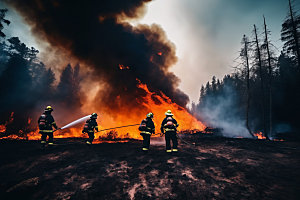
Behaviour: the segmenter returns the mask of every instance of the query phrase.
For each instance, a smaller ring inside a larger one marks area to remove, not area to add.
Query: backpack
[[[38,125],[40,130],[44,130],[45,129],[47,124],[46,115],[44,114],[42,114],[40,118],[39,123]]]
[[[147,121],[145,118],[144,121],[143,119],[140,125],[139,128],[140,131],[146,131],[147,129]]]
[[[92,129],[92,127],[90,121],[91,120],[87,120],[85,124],[84,125],[83,130],[86,131]]]
[[[173,120],[173,118],[172,117],[168,117],[167,120],[167,124],[166,122],[165,127],[170,128],[174,128],[175,126]]]

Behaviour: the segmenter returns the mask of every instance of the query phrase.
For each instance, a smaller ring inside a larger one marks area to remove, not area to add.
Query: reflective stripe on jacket
[[[151,135],[153,133],[146,131],[141,131],[141,134],[147,134]]]
[[[51,130],[40,130],[41,133],[53,133],[55,131]]]
[[[145,122],[146,124],[146,129],[148,130],[145,130],[141,131],[141,135],[142,133],[146,134],[150,134],[150,135],[155,133],[155,126],[152,119],[151,118],[147,118],[143,120],[142,121],[141,123]]]

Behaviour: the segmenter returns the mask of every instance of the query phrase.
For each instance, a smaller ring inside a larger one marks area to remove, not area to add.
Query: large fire
[[[100,131],[108,128],[140,123],[142,119],[145,119],[147,113],[150,112],[154,113],[154,121],[156,128],[156,133],[160,133],[160,129],[161,123],[165,116],[165,112],[168,110],[171,110],[179,124],[178,130],[197,130],[202,131],[207,127],[199,121],[194,117],[184,108],[171,101],[171,99],[161,92],[160,95],[150,91],[146,84],[144,84],[139,81],[138,88],[143,89],[146,93],[142,100],[141,98],[139,103],[144,106],[145,109],[138,112],[133,112],[127,113],[124,117],[124,112],[119,114],[121,115],[116,118],[112,118],[108,113],[102,113],[101,110],[97,111],[99,114],[98,122]],[[138,130],[138,126],[134,126],[130,127],[126,127],[115,131],[111,130],[95,133],[96,143],[105,138],[112,139],[143,139],[140,135]],[[88,136],[82,133],[82,126],[63,130],[59,130],[54,133],[55,138],[59,138],[80,137],[86,138]],[[37,128],[37,130],[27,133],[26,139],[33,140],[40,140],[40,135]],[[21,139],[25,139],[15,136],[12,135],[4,138]],[[5,132],[6,124],[0,126],[1,132]],[[28,120],[28,125],[32,124],[32,120],[30,117]],[[58,120],[56,124],[59,124]]]

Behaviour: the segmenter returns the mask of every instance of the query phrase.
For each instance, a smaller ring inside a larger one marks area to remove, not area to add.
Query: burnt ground
[[[196,146],[189,145],[184,143],[180,144],[180,152],[176,155],[166,155],[162,141],[153,140],[151,150],[147,155],[140,152],[140,141],[132,141],[125,143],[106,143],[96,144],[91,147],[86,146],[81,139],[56,139],[56,146],[41,151],[39,141],[0,140],[0,199],[134,199],[265,199],[300,199],[300,145],[296,142],[277,142],[258,140],[219,138],[185,137],[185,141],[194,142]]]

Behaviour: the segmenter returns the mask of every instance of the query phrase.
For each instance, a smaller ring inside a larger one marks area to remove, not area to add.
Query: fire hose
[[[128,125],[116,127],[104,129],[97,131],[98,132],[109,130],[111,130],[121,128],[128,127],[140,125],[141,124],[135,124],[131,125]],[[177,135],[176,136],[178,139],[186,144],[193,146],[195,146],[195,144],[190,143],[181,138]],[[152,134],[153,136],[160,135],[161,138],[164,134],[162,133],[158,133],[156,134]]]
[[[60,128],[57,129],[52,132],[55,132],[59,130],[63,130]]]
[[[188,145],[195,147],[196,147],[196,144],[194,143],[190,143],[186,141],[180,137],[176,134],[177,139]],[[159,133],[161,137],[165,134],[163,133]],[[156,135],[155,133],[154,135]]]
[[[177,136],[177,140],[178,139],[184,143],[191,146],[195,147],[197,145],[194,143],[190,143],[186,141],[177,135],[176,138]]]
[[[135,124],[131,125],[128,125],[116,127],[104,129],[97,131],[98,132],[109,130],[111,130],[121,128],[134,126],[141,125],[139,124]]]
[[[121,128],[134,126],[141,125],[139,124],[132,124],[134,125],[129,125],[116,127],[105,129],[103,129],[96,132],[99,132],[109,130]],[[196,144],[194,142],[193,144],[186,141],[177,135],[176,134],[177,139],[178,139],[184,143],[188,145],[194,146],[195,148]],[[156,134],[152,134],[153,136],[158,135],[160,135],[161,138],[164,134],[165,133],[158,133]]]

